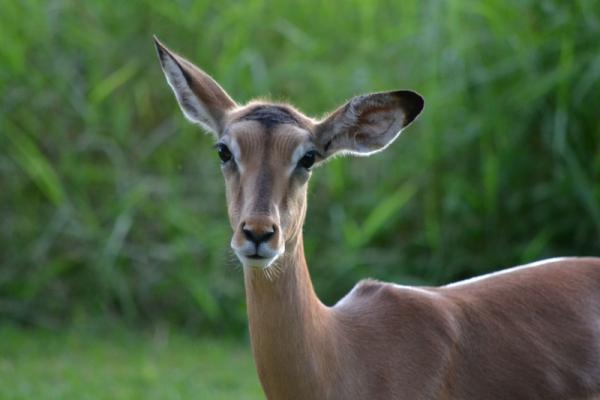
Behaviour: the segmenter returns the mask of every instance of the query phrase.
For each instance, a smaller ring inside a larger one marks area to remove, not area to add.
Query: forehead
[[[243,156],[249,153],[262,153],[264,148],[283,156],[287,156],[299,146],[306,143],[310,143],[312,138],[309,128],[294,112],[283,107],[274,105],[262,105],[252,107],[238,114],[234,120],[230,123],[224,135],[226,140],[235,142]]]

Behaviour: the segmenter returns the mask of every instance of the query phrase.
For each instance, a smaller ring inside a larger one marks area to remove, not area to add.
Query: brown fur
[[[259,236],[269,232],[265,247],[283,252],[271,258],[274,263],[263,269],[245,266],[244,270],[250,334],[258,375],[268,399],[343,399],[533,400],[592,399],[600,397],[600,258],[568,258],[528,268],[520,268],[475,281],[435,288],[412,288],[369,280],[360,283],[334,307],[324,306],[315,294],[304,257],[302,227],[306,210],[306,187],[311,172],[294,165],[298,152],[306,147],[319,152],[317,163],[336,153],[347,152],[365,155],[386,148],[419,113],[424,103],[416,93],[401,91],[366,95],[355,98],[321,121],[312,120],[290,106],[259,101],[238,107],[209,76],[158,43],[160,61],[186,115],[212,129],[220,143],[231,147],[236,159],[223,164],[230,220],[233,231],[232,246],[245,263],[241,249],[248,247],[248,230]],[[185,81],[177,68],[185,70]]]

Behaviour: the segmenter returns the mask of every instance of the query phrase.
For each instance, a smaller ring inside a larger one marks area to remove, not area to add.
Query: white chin
[[[256,259],[250,258],[243,256],[239,256],[238,254],[238,257],[242,263],[244,267],[265,269],[272,265],[275,260],[278,257]]]

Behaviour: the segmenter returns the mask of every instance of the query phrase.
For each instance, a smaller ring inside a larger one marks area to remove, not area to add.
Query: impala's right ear
[[[385,149],[389,145],[398,137],[402,130],[410,124],[422,111],[424,104],[423,98],[415,92],[404,90],[374,93],[356,96],[316,125],[316,144],[322,156],[326,158],[336,154],[352,154],[362,156],[367,156]]]
[[[207,74],[187,60],[171,51],[154,36],[156,47],[161,66],[167,80],[172,89],[185,116],[191,121],[199,124],[216,135],[220,136],[228,112],[237,106],[236,104],[219,84]]]

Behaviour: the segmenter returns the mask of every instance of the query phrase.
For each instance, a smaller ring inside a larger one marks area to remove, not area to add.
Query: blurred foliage
[[[600,57],[600,3],[593,0],[538,0],[469,2],[464,0],[344,1],[269,2],[265,0],[82,2],[69,0],[23,1],[0,4],[0,318],[36,325],[58,325],[89,316],[138,324],[168,323],[201,332],[240,334],[246,330],[242,275],[228,249],[230,230],[226,218],[222,180],[210,138],[184,120],[160,71],[151,39],[153,34],[209,72],[240,102],[266,95],[292,102],[311,115],[321,115],[356,93],[403,88],[418,90],[426,99],[426,109],[418,122],[384,153],[368,159],[337,159],[316,172],[310,189],[309,214],[305,228],[307,256],[319,295],[331,304],[361,278],[370,277],[415,284],[438,284],[545,257],[600,254]]]

